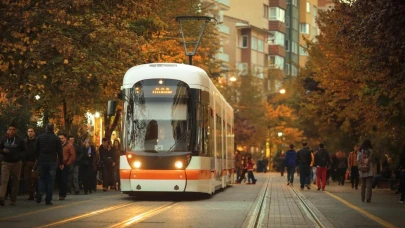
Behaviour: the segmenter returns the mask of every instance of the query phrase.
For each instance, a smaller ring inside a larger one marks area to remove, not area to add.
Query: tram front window
[[[188,151],[189,140],[188,117],[189,87],[183,82],[177,80],[163,79],[165,80],[152,79],[141,81],[135,84],[133,88],[125,89],[125,102],[124,131],[123,140],[126,145],[127,150],[152,153],[160,153],[183,152]]]

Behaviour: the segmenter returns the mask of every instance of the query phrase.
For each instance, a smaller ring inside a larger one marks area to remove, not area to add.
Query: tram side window
[[[213,135],[214,129],[214,123],[213,118],[214,120],[213,114],[212,116],[213,110],[210,108],[208,108],[208,123],[207,127],[208,131],[207,133],[208,137],[207,136],[208,142],[208,146],[207,148],[208,156],[213,157],[215,156],[214,145],[214,133]]]
[[[203,105],[199,104],[197,106],[197,122],[198,126],[196,140],[195,151],[196,155],[201,156],[205,156],[205,152],[203,149],[203,142],[204,136],[203,131],[204,133],[204,114],[203,109],[204,109]]]
[[[222,156],[222,119],[217,114],[216,119],[216,156],[217,158],[221,158]]]

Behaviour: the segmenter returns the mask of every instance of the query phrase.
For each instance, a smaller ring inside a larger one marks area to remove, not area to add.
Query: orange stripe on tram
[[[130,179],[130,176],[131,170],[127,169],[123,170],[125,169],[121,169],[120,172],[120,179]]]
[[[211,172],[208,170],[186,170],[186,174],[185,176],[184,170],[129,170],[120,170],[123,171],[130,171],[130,176],[128,175],[125,179],[149,180],[186,180],[186,176],[189,181],[190,180],[211,179]],[[121,179],[122,177],[123,176],[121,171]]]

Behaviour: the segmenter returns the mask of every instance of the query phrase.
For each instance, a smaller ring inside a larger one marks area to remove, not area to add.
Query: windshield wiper
[[[186,137],[187,139],[187,136],[190,132],[188,129],[187,131],[183,133],[176,143],[169,149],[167,153],[169,153],[173,152],[177,145],[182,142],[185,141]]]

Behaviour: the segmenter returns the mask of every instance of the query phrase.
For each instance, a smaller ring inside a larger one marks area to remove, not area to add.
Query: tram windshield
[[[187,84],[179,80],[167,79],[149,79],[138,82],[131,88],[124,89],[125,98],[124,107],[125,111],[124,115],[123,130],[123,136],[124,148],[128,151],[151,153],[160,153],[183,152],[188,151],[190,140],[190,133],[188,125],[188,116],[190,116],[188,112],[189,92],[189,88]]]

